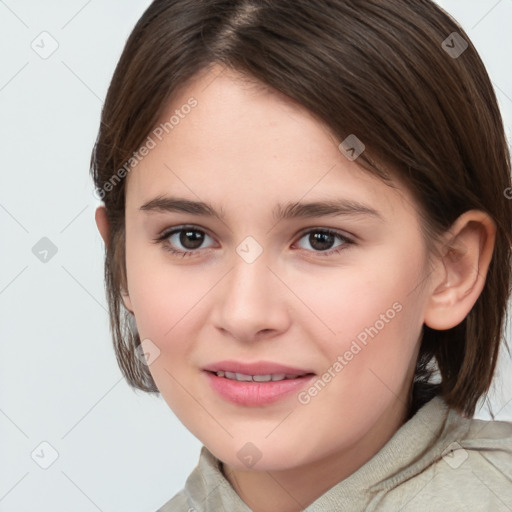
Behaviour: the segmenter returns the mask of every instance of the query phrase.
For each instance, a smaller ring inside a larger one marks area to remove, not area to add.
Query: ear
[[[102,205],[96,209],[95,215],[95,219],[98,230],[106,246],[109,244],[109,226],[107,217],[106,212],[106,207]]]
[[[496,227],[491,217],[482,211],[470,210],[461,215],[455,222],[445,236],[438,261],[438,271],[436,278],[432,282],[432,288],[425,313],[424,323],[432,329],[441,330],[449,329],[461,323],[468,314],[477,300],[483,288],[494,248]]]
[[[106,246],[110,243],[109,236],[110,230],[107,216],[106,212],[106,208],[104,205],[100,205],[96,210],[95,215],[95,219],[98,230]],[[121,293],[124,305],[133,315],[133,309],[129,295],[126,290],[122,289]]]

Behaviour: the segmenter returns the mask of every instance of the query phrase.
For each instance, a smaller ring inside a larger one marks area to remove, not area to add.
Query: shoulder
[[[159,508],[156,512],[215,512],[225,510],[250,511],[221,472],[220,461],[203,445],[198,463],[186,480],[184,488],[171,499]]]
[[[489,421],[464,418],[452,410],[446,427],[433,450],[432,461],[410,483],[409,501],[404,510],[418,510],[418,506],[423,510],[439,510],[483,512],[490,510],[497,512],[512,511],[512,423],[501,421]]]
[[[194,508],[191,508],[186,497],[184,490],[180,490],[172,499],[168,501],[155,512],[194,512]]]
[[[483,420],[462,418],[455,411],[451,411],[452,416],[458,416],[458,421],[463,429],[452,429],[456,435],[448,445],[443,448],[438,464],[445,462],[442,466],[449,475],[455,470],[462,468],[474,474],[494,476],[498,481],[505,479],[512,484],[512,422]],[[508,487],[512,492],[512,486]]]

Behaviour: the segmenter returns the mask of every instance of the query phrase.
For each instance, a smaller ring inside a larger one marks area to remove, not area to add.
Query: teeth
[[[253,381],[252,376],[239,373],[236,373],[236,380],[241,381]]]
[[[253,381],[257,382],[261,382],[278,381],[300,377],[302,375],[284,374],[278,374],[256,375],[253,376],[240,373],[217,371],[216,374],[218,377],[222,377],[243,382]]]
[[[272,380],[272,376],[270,375],[257,375],[253,376],[252,380],[259,382],[267,382]]]

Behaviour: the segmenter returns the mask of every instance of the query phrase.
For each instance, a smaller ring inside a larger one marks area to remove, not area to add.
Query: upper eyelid
[[[215,239],[215,237],[206,229],[198,226],[192,225],[180,225],[182,226],[177,226],[163,230],[159,236],[159,238],[170,237],[170,236],[185,230],[189,229],[193,231],[199,231],[204,233],[210,237],[210,238]]]
[[[324,231],[327,232],[331,232],[336,235],[353,241],[358,237],[342,230],[334,228],[324,227],[318,226],[320,227],[313,227],[305,228],[299,232],[296,236],[300,236],[301,237],[308,233],[317,231],[320,232]]]

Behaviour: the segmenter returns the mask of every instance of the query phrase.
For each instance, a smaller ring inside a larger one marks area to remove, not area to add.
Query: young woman
[[[96,190],[105,203],[97,209],[96,222],[106,245],[105,273],[113,337],[119,364],[129,383],[137,389],[160,393],[180,420],[203,444],[198,464],[180,492],[160,511],[364,511],[512,510],[512,424],[472,420],[478,400],[489,390],[501,344],[510,283],[511,205],[510,159],[500,114],[489,77],[468,36],[454,20],[430,0],[155,0],[135,27],[118,64],[105,103],[91,166]]]

